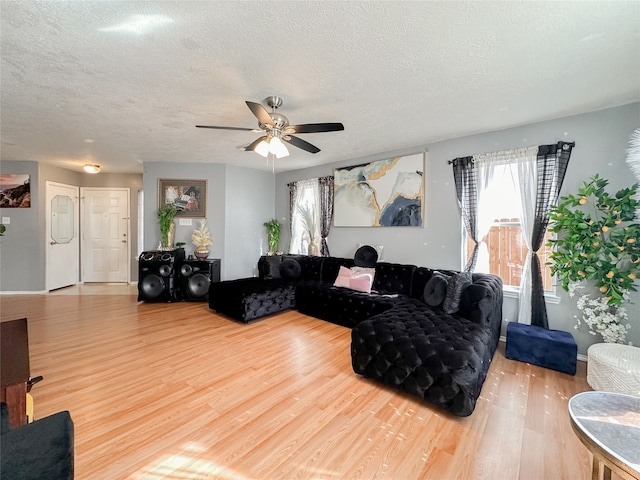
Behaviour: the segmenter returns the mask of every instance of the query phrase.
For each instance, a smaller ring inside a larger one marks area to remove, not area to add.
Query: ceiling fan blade
[[[252,112],[257,118],[261,124],[268,125],[272,125],[273,121],[271,117],[266,110],[261,104],[253,102],[246,101],[247,106],[249,107]]]
[[[292,125],[286,128],[292,131],[292,133],[311,133],[324,132],[341,131],[345,129],[342,123],[315,123],[313,124],[308,124]]]
[[[294,136],[288,135],[284,137],[283,136],[282,140],[302,149],[314,154],[320,152],[320,149],[306,141]]]
[[[206,128],[213,129],[232,130],[251,131],[255,129],[251,128],[235,127],[217,126],[199,125],[198,125],[196,125],[196,128]]]
[[[244,148],[245,151],[254,151],[260,142],[267,139],[267,136],[262,136]]]

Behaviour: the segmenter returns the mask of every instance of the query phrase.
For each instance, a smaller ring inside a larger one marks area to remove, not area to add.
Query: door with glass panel
[[[78,238],[79,226],[79,187],[51,182],[46,182],[46,267],[46,290],[52,290],[77,284],[79,280],[79,242]]]

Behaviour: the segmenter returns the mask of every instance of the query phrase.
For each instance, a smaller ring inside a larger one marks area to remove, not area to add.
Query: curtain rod
[[[571,142],[559,141],[560,142],[556,142],[555,145],[561,144],[563,144],[563,150],[565,146],[568,146],[572,148],[575,147],[575,142]],[[448,166],[449,165],[453,163],[460,158],[471,158],[474,156],[470,156],[466,157],[459,157],[455,159],[447,161]],[[502,151],[498,151],[496,152],[490,152],[493,153],[498,153]],[[538,147],[542,146],[543,145],[539,145]],[[548,144],[550,145],[554,145],[554,144]],[[514,150],[516,149],[512,149],[510,150]]]

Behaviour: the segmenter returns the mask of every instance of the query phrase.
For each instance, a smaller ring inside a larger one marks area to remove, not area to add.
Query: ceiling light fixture
[[[254,151],[264,157],[266,157],[270,154],[274,155],[277,158],[281,158],[289,156],[289,152],[286,146],[278,136],[274,136],[261,141],[255,148]]]
[[[83,168],[85,172],[92,174],[96,174],[100,172],[102,170],[101,169],[100,165],[96,164],[85,164]]]

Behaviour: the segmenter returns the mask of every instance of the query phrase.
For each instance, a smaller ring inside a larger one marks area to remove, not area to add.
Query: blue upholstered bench
[[[507,326],[507,337],[505,355],[508,358],[555,370],[573,375],[576,373],[577,345],[571,333],[558,330],[551,330],[536,326],[511,322]]]

